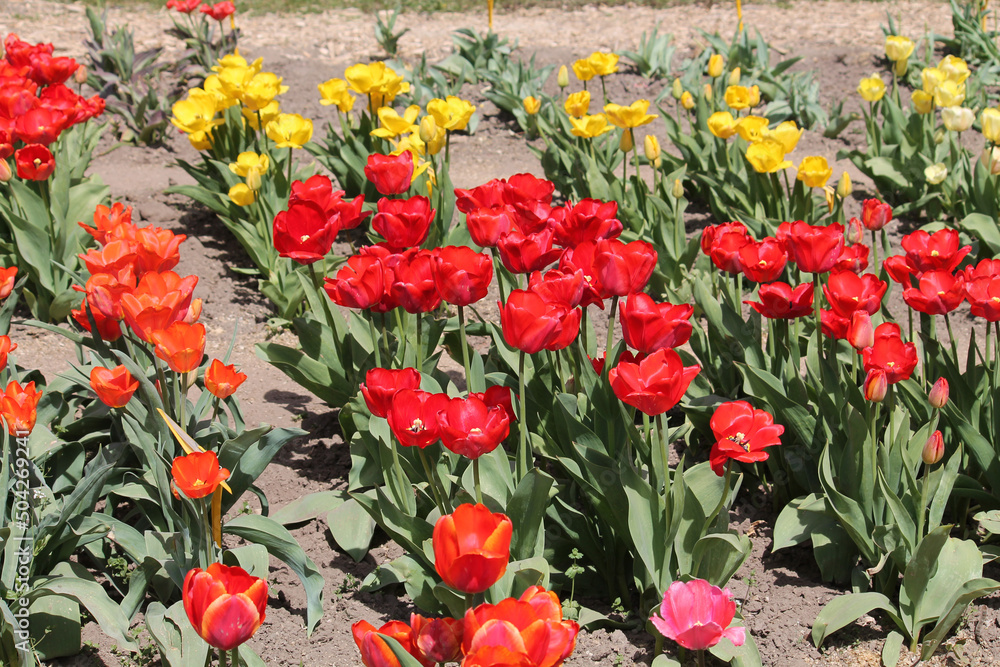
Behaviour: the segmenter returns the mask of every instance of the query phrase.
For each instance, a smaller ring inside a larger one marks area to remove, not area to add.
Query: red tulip
[[[784,242],[791,261],[795,262],[800,270],[807,273],[824,273],[830,271],[837,263],[842,254],[844,243],[844,231],[842,225],[836,223],[825,226],[814,226],[801,221],[788,224]]]
[[[708,253],[714,265],[721,271],[735,275],[744,271],[744,265],[740,255],[741,249],[754,241],[743,231],[735,229],[728,231],[722,231],[714,236]]]
[[[387,414],[388,425],[402,446],[424,448],[440,440],[440,429],[438,421],[438,413],[448,407],[449,397],[441,393],[432,393],[410,389],[400,389],[393,398]]]
[[[449,246],[433,250],[432,273],[437,290],[442,300],[453,305],[466,306],[485,298],[493,276],[493,263],[489,256],[476,252],[466,246]]]
[[[433,256],[430,251],[419,249],[412,252],[406,252],[392,270],[392,281],[390,285],[390,293],[393,301],[410,313],[423,313],[435,310],[441,304],[441,297],[437,290],[433,270]]]
[[[92,274],[104,273],[119,274],[124,269],[133,268],[137,259],[135,245],[127,241],[115,240],[107,243],[102,249],[90,248],[86,254],[78,255],[83,261],[88,271]]]
[[[405,193],[409,190],[414,170],[413,154],[408,150],[402,152],[398,155],[382,155],[376,153],[369,155],[364,171],[366,178],[375,185],[378,192],[384,195],[396,195]]]
[[[940,430],[935,430],[925,443],[922,449],[921,457],[924,463],[929,466],[938,463],[943,458],[944,446],[942,434]]]
[[[1000,259],[984,259],[974,266],[970,265],[964,269],[965,280],[967,284],[977,279],[986,277],[991,278],[996,277],[1000,277]]]
[[[887,283],[880,280],[876,275],[871,273],[860,276],[851,271],[835,270],[830,275],[827,282],[823,287],[824,295],[835,313],[844,318],[849,319],[854,311],[862,310],[871,315],[875,314],[880,308],[882,299],[888,287]]]
[[[449,400],[447,407],[438,414],[438,421],[442,443],[450,451],[470,459],[475,459],[494,450],[508,436],[510,421],[504,407],[498,406],[488,407],[482,399],[470,395],[467,399],[453,398]]]
[[[410,626],[412,633],[412,641],[421,657],[435,664],[460,661],[463,630],[463,624],[460,619],[442,618],[429,619],[417,614],[411,614]]]
[[[902,246],[906,253],[906,260],[914,272],[919,273],[930,271],[941,271],[952,272],[971,250],[971,246],[960,247],[960,239],[958,231],[951,229],[941,229],[932,234],[919,230],[903,237],[901,241]]]
[[[0,391],[0,415],[6,423],[9,434],[16,437],[28,434],[33,430],[37,416],[36,411],[42,392],[36,391],[34,382],[30,382],[23,387],[17,381],[11,380],[4,391]]]
[[[852,314],[847,334],[847,340],[855,349],[859,351],[874,344],[874,331],[870,314],[864,310],[858,310]]]
[[[939,270],[931,270],[920,275],[918,288],[908,288],[903,290],[903,300],[912,308],[920,312],[932,315],[946,314],[956,309],[965,298],[964,274],[960,273],[954,275],[947,271]]]
[[[68,118],[64,112],[48,107],[36,107],[17,117],[14,126],[14,130],[18,139],[29,145],[38,144],[44,146],[48,146],[54,142],[68,125]]]
[[[426,239],[437,210],[431,209],[429,199],[422,196],[415,196],[405,200],[383,198],[378,201],[378,211],[372,219],[372,229],[383,237],[391,248],[400,249],[420,246]]]
[[[910,377],[917,363],[916,346],[912,343],[904,343],[901,338],[899,326],[893,323],[882,323],[875,329],[875,340],[874,345],[862,351],[865,371],[870,372],[875,369],[885,372],[887,384],[894,384]]]
[[[868,268],[870,250],[866,245],[859,243],[851,245],[845,245],[839,259],[832,270],[844,270],[859,273]]]
[[[892,220],[892,209],[888,204],[884,203],[877,199],[867,199],[863,201],[862,212],[862,223],[866,229],[876,231],[882,229]]]
[[[419,389],[421,381],[421,374],[414,368],[394,369],[374,368],[367,372],[365,382],[359,386],[369,411],[376,417],[386,417],[391,406],[395,394],[402,389]]]
[[[611,387],[620,400],[651,416],[662,414],[677,405],[691,382],[700,370],[700,366],[684,367],[681,359],[677,352],[671,349],[657,351],[636,363],[621,361],[608,373]]]
[[[583,271],[578,268],[574,271],[568,270],[554,269],[542,274],[539,270],[529,275],[528,290],[537,294],[548,302],[562,304],[569,308],[573,308],[580,305],[583,299],[585,282]]]
[[[985,318],[988,322],[995,322],[1000,321],[1000,276],[994,277],[982,277],[965,283],[965,289],[966,297],[970,304],[970,311],[973,316]]]
[[[504,266],[513,273],[529,273],[543,269],[559,259],[563,251],[552,246],[554,231],[547,228],[532,234],[525,234],[515,227],[499,239],[496,246],[501,260]]]
[[[936,409],[943,409],[947,404],[949,397],[949,384],[946,378],[940,377],[934,384],[928,394],[928,401],[930,405]]]
[[[743,273],[750,279],[758,283],[769,283],[777,280],[783,271],[787,261],[787,256],[784,249],[776,239],[769,237],[760,242],[749,240],[737,250],[739,264]]]
[[[349,258],[346,264],[339,269],[335,278],[325,278],[324,288],[332,301],[340,306],[357,309],[371,309],[382,301],[385,293],[384,267],[380,259],[372,256],[354,255]]]
[[[168,0],[166,7],[169,9],[174,9],[179,12],[184,13],[190,13],[197,9],[203,0]]]
[[[605,290],[597,273],[594,263],[596,248],[596,242],[585,242],[573,248],[569,248],[564,251],[559,261],[559,270],[565,273],[582,272],[584,278],[583,291],[580,303],[581,306],[598,305],[603,311],[604,307],[603,299],[610,295]]]
[[[383,638],[378,635],[384,635],[394,638],[407,652],[412,655],[426,667],[433,667],[433,663],[426,659],[422,658],[414,645],[414,634],[411,627],[401,621],[390,621],[376,630],[369,622],[361,620],[352,625],[352,634],[361,654],[362,663],[366,667],[400,667],[400,662]]]
[[[8,357],[9,353],[17,349],[17,344],[13,344],[8,335],[0,335],[0,372],[7,367]]]
[[[746,633],[745,627],[729,627],[735,617],[736,605],[728,588],[721,589],[702,579],[687,581],[674,581],[665,592],[658,614],[654,614],[650,621],[661,634],[688,649],[701,651],[716,645],[724,636],[736,646],[743,646]]]
[[[894,282],[909,287],[912,283],[911,279],[914,274],[914,270],[909,263],[905,256],[890,256],[883,261],[883,267]]]
[[[860,219],[856,217],[852,217],[848,222],[845,234],[846,243],[853,245],[863,242],[865,229]]]
[[[646,286],[656,265],[657,253],[651,244],[644,241],[636,241],[626,244],[616,239],[597,241],[594,254],[594,269],[606,293],[610,295],[625,296],[642,291]]]
[[[554,183],[526,173],[522,173],[509,177],[504,186],[502,194],[504,203],[512,207],[515,214],[514,224],[525,234],[530,234],[539,231],[545,224],[551,212],[551,203],[554,190]]]
[[[135,229],[134,237],[136,257],[135,265],[137,276],[147,272],[160,272],[167,271],[175,267],[179,262],[179,246],[187,237],[183,234],[178,235],[171,231],[156,227],[150,226],[142,228]]]
[[[215,20],[220,22],[231,15],[235,13],[236,9],[234,3],[229,0],[210,5],[207,4],[200,7],[200,11]]]
[[[93,218],[94,222],[94,228],[86,226],[83,222],[77,223],[100,244],[102,245],[108,240],[108,236],[115,233],[121,225],[131,225],[132,206],[125,207],[121,202],[115,202],[110,208],[100,204],[96,207]]]
[[[339,216],[331,216],[317,204],[308,200],[297,200],[290,203],[288,209],[277,214],[273,222],[273,243],[280,256],[289,258],[299,263],[308,265],[323,259],[330,250],[339,229]]]
[[[47,180],[53,173],[56,165],[53,155],[45,146],[38,144],[31,144],[14,152],[18,178],[26,180],[39,181]]]
[[[122,330],[118,319],[105,315],[91,303],[90,312],[97,327],[96,335],[106,342],[113,342],[122,336]],[[87,310],[89,298],[84,298],[79,309],[71,310],[71,317],[85,330],[94,335]]]
[[[851,321],[849,318],[842,317],[832,310],[821,309],[821,332],[824,336],[838,340],[842,340],[847,339]]]
[[[440,517],[435,524],[432,539],[436,570],[446,585],[460,592],[474,594],[483,592],[499,580],[505,572],[509,561],[512,532],[512,522],[505,514],[491,512],[484,504],[462,504],[453,513]]]
[[[171,472],[174,488],[184,493],[188,498],[195,499],[211,496],[221,484],[229,478],[230,471],[221,467],[216,454],[210,450],[202,452],[193,452],[184,456],[174,457]]]
[[[265,620],[268,595],[267,580],[250,575],[240,567],[212,563],[204,570],[197,568],[190,570],[185,577],[182,596],[184,608],[193,627],[207,643],[222,651],[231,650],[250,639]]]
[[[155,345],[155,353],[157,357],[166,361],[171,370],[178,373],[185,373],[197,369],[204,355],[206,329],[202,323],[190,324],[183,322],[175,322],[165,329],[156,331],[151,334],[152,341]]]
[[[102,402],[110,408],[120,408],[127,404],[138,387],[140,382],[135,380],[124,365],[120,365],[112,369],[97,366],[90,373],[90,385]]]
[[[495,179],[469,190],[455,188],[454,192],[456,199],[456,208],[463,213],[468,214],[476,210],[504,205],[504,191],[507,183],[499,179]]]
[[[482,247],[495,247],[500,239],[514,227],[514,219],[516,214],[512,206],[506,205],[477,208],[469,211],[466,215],[466,223],[473,242]]]
[[[510,345],[531,355],[546,348],[561,335],[566,324],[572,325],[572,321],[564,322],[571,311],[563,305],[546,302],[540,295],[524,290],[512,290],[505,304],[500,304],[501,325],[505,341]],[[579,326],[579,314],[575,323]]]
[[[220,399],[224,399],[232,395],[247,378],[245,373],[237,372],[234,364],[226,365],[218,359],[214,359],[204,374],[204,386],[211,394]]]
[[[15,266],[13,266],[8,268],[0,267],[0,301],[4,300],[12,293],[15,283],[16,275],[19,269]]]
[[[709,458],[712,469],[717,475],[721,476],[728,461],[754,462],[766,460],[768,455],[764,448],[781,444],[780,437],[784,430],[783,426],[774,424],[772,415],[765,411],[753,408],[750,404],[744,401],[734,401],[721,404],[716,408],[710,422],[716,442],[712,447]]]
[[[572,247],[588,241],[596,241],[619,237],[624,227],[617,217],[618,205],[616,201],[604,202],[594,199],[584,199],[577,204],[553,210],[549,222],[554,231],[554,244],[565,247]]]
[[[737,233],[749,239],[749,234],[745,225],[740,222],[728,222],[717,225],[704,227],[700,240],[700,246],[703,253],[707,255],[711,255],[711,250],[714,245],[717,238],[726,233]]]
[[[863,388],[865,399],[871,402],[878,403],[884,400],[887,393],[888,385],[886,373],[882,370],[877,368],[873,368],[867,373]]]
[[[782,281],[758,286],[758,297],[761,302],[745,301],[743,302],[765,317],[772,319],[793,319],[808,315],[812,312],[814,295],[813,283],[804,283],[794,288]]]
[[[494,385],[487,388],[486,392],[472,392],[468,396],[478,398],[483,401],[488,408],[492,408],[498,406],[502,408],[507,415],[509,422],[514,422],[516,419],[512,404],[512,391],[508,387],[501,385]]]
[[[647,355],[660,349],[675,348],[686,343],[690,339],[693,329],[690,319],[695,309],[689,304],[676,305],[669,303],[658,304],[647,294],[640,292],[629,296],[619,312],[624,341],[631,347]]]
[[[328,218],[334,219],[339,214],[339,229],[354,229],[369,216],[372,212],[362,212],[364,201],[364,195],[359,195],[351,200],[343,200],[344,190],[334,191],[330,179],[326,176],[317,174],[304,181],[296,181],[292,183],[289,201],[289,205],[303,201],[310,201],[324,210]]]

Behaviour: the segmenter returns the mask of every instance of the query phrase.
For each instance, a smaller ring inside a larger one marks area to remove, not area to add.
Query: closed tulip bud
[[[862,221],[856,217],[852,217],[848,223],[845,232],[845,239],[847,243],[852,245],[854,244],[861,243],[864,237],[864,227]]]
[[[908,69],[908,59],[903,59],[895,62],[893,67],[894,73],[897,77],[904,77]]]
[[[713,89],[711,84],[706,83],[703,88],[703,94],[707,102],[711,102],[713,98]]]
[[[1000,108],[986,108],[982,113],[981,119],[982,129],[982,133],[985,139],[993,143],[1000,143]]]
[[[420,121],[418,133],[420,138],[425,144],[434,140],[437,135],[438,127],[436,122],[433,116],[428,114]]]
[[[914,50],[914,43],[908,37],[893,35],[886,37],[885,48],[885,52],[888,59],[894,62],[908,59]]]
[[[88,72],[86,67],[80,64],[74,72],[73,76],[76,83],[82,85],[87,82],[88,76]]]
[[[944,163],[936,163],[925,168],[924,172],[927,183],[933,185],[937,185],[944,181],[948,173],[948,169]]]
[[[857,350],[861,350],[867,347],[874,345],[874,330],[870,314],[865,310],[858,310],[853,313],[851,317],[847,338],[849,343]]]
[[[835,208],[836,201],[835,194],[835,189],[827,185],[823,187],[824,197],[828,208],[828,212],[832,214]]]
[[[937,380],[932,387],[928,396],[928,400],[931,406],[937,409],[943,409],[947,403],[949,398],[949,382],[943,377]]]
[[[750,108],[754,108],[758,106],[761,102],[759,86],[755,85],[750,87],[749,92],[749,104]]]
[[[251,169],[247,174],[246,179],[246,184],[249,189],[256,192],[261,188],[261,175],[259,170],[255,169]]]
[[[557,82],[560,88],[566,88],[569,84],[569,78],[568,69],[566,65],[562,65],[558,72],[557,78]]]
[[[523,99],[523,106],[526,113],[530,115],[534,115],[538,113],[540,109],[540,101],[536,98],[532,96],[529,96]]]
[[[885,398],[888,388],[888,383],[884,371],[877,369],[873,369],[869,371],[864,383],[864,391],[865,399],[872,402],[877,403],[881,402]]]
[[[926,441],[922,450],[922,460],[927,465],[932,465],[939,462],[943,458],[944,450],[943,438],[940,431],[936,430]]]
[[[713,54],[709,59],[707,72],[710,77],[715,78],[719,77],[723,73],[724,65],[724,60],[722,54]]]
[[[934,133],[933,140],[936,145],[940,145],[944,141],[946,134],[944,128],[940,128]]]
[[[675,100],[679,100],[684,93],[683,86],[679,78],[675,78],[672,83],[671,90],[672,95]]]
[[[684,91],[680,99],[680,102],[683,108],[687,110],[691,110],[695,105],[695,101],[693,97],[689,91]]]
[[[659,166],[661,159],[661,149],[657,138],[653,135],[646,135],[644,139],[644,154],[648,161],[655,166]]]
[[[671,194],[675,199],[679,199],[683,196],[684,192],[683,184],[681,179],[675,179],[672,187]]]
[[[634,144],[633,138],[631,132],[627,131],[624,131],[620,139],[619,148],[623,153],[627,153],[633,150]]]
[[[13,175],[7,160],[0,160],[0,182],[8,182],[12,179]]]
[[[842,175],[838,183],[837,190],[837,195],[843,199],[849,197],[853,191],[853,186],[849,175],[845,170]]]
[[[735,86],[739,85],[741,78],[741,68],[737,67],[730,72],[728,83],[729,86]]]

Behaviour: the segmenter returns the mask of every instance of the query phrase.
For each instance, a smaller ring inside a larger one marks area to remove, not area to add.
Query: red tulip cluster
[[[84,98],[74,92],[64,84],[78,69],[78,63],[72,58],[54,56],[52,44],[31,44],[21,41],[13,32],[4,39],[5,56],[0,62],[0,160],[5,160],[14,154],[18,177],[27,180],[44,181],[50,177],[56,165],[49,147],[65,129],[103,113],[105,104],[99,96]]]
[[[884,263],[885,270],[893,280],[903,286],[903,300],[914,310],[931,315],[946,314],[954,310],[968,297],[974,314],[984,317],[990,322],[991,312],[997,309],[989,296],[990,284],[997,273],[995,263],[991,260],[982,261],[976,268],[969,267],[964,271],[956,271],[957,267],[971,250],[971,246],[960,247],[959,233],[952,229],[941,229],[931,234],[922,230],[904,236],[901,243],[906,254],[887,258]]]
[[[202,6],[202,0],[168,0],[165,6],[169,9],[173,9],[179,13],[190,14],[197,10],[211,18],[217,21],[221,21],[235,13],[236,9],[234,3],[230,0],[224,0],[213,5],[207,3]]]
[[[484,393],[470,393],[467,398],[451,398],[445,393],[436,394],[419,390],[420,374],[413,368],[395,370],[376,368],[369,371],[360,389],[372,414],[387,419],[393,433],[401,445],[424,448],[439,441],[450,450],[469,459],[475,459],[494,450],[509,434],[510,423],[515,420],[510,389],[502,386],[492,386]]]
[[[343,200],[344,191],[334,191],[330,178],[317,174],[303,182],[297,181],[292,183],[287,210],[279,212],[273,220],[273,243],[280,256],[290,258],[301,264],[311,264],[321,259],[330,251],[337,233],[343,229],[354,229],[371,214],[362,212],[364,197],[360,195],[351,200]]]

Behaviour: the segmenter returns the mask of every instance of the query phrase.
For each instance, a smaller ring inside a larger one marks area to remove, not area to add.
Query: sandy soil
[[[203,319],[209,330],[208,354],[222,354],[236,331],[233,359],[250,378],[240,391],[248,421],[306,428],[310,433],[285,448],[259,481],[275,510],[309,492],[344,487],[350,457],[339,435],[336,414],[254,355],[253,344],[267,338],[268,305],[250,280],[228,269],[250,263],[214,217],[181,197],[162,194],[165,187],[188,180],[173,160],[196,157],[184,139],[172,136],[164,148],[120,148],[97,159],[92,169],[110,185],[113,196],[134,206],[137,218],[188,234],[178,272],[201,276],[196,295],[205,299]],[[731,582],[767,665],[877,665],[885,630],[880,617],[866,618],[851,632],[838,633],[821,653],[808,640],[809,625],[822,606],[841,591],[823,584],[807,548],[770,553],[773,512],[767,497],[746,493],[732,516],[735,525],[753,538],[754,554]],[[269,665],[341,666],[361,664],[348,628],[360,618],[376,623],[408,618],[411,606],[393,592],[360,594],[355,585],[377,566],[400,553],[394,543],[381,543],[359,564],[337,550],[322,519],[292,531],[326,577],[324,619],[310,639],[304,633],[305,595],[293,573],[274,561],[267,622],[251,643]],[[946,4],[935,2],[794,2],[745,6],[745,21],[784,51],[806,56],[800,66],[820,73],[824,104],[846,97],[853,106],[856,81],[874,70],[883,47],[880,25],[889,11],[910,34],[922,34],[925,27],[950,34],[950,19]],[[641,33],[656,24],[677,38],[679,58],[704,48],[698,29],[732,34],[737,19],[730,3],[716,3],[713,8],[589,7],[574,11],[536,9],[498,14],[495,27],[501,35],[520,42],[523,54],[536,53],[541,64],[564,64],[596,50],[636,49]],[[239,17],[244,54],[265,59],[265,67],[281,74],[291,88],[282,105],[322,122],[331,115],[319,105],[315,84],[342,73],[347,65],[379,56],[371,17],[356,11],[330,11],[319,14]],[[475,90],[469,90],[484,117],[475,136],[459,137],[452,149],[455,186],[470,187],[495,177],[542,170],[522,139]],[[0,32],[14,31],[26,40],[54,42],[62,54],[81,55],[86,26],[82,4],[31,0],[0,1]],[[974,606],[949,646],[962,648],[934,658],[933,665],[990,665],[1000,663],[1000,626],[997,599]],[[581,634],[571,666],[648,664],[652,657],[652,639],[642,631]],[[401,56],[439,58],[450,49],[450,32],[458,27],[485,28],[485,14],[406,15],[404,22],[412,30],[400,41]],[[62,371],[74,353],[62,338],[15,325],[11,335],[18,341],[17,361],[51,375]],[[165,10],[110,9],[111,24],[128,23],[135,31],[139,46],[176,50],[176,42],[164,33],[172,21]],[[59,665],[130,666],[115,655],[109,642],[92,623],[84,630],[89,646],[82,655]],[[807,131],[792,160],[814,153],[834,158],[837,150],[860,141],[858,126],[835,141]],[[611,93],[623,100],[656,95],[668,82],[650,82],[628,73],[613,78]],[[835,164],[835,175],[847,168],[858,188],[847,212],[856,214],[869,183],[846,163]]]

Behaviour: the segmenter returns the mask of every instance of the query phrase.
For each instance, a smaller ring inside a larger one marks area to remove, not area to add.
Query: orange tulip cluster
[[[35,389],[34,381],[22,386],[16,379],[12,379],[5,389],[0,389],[0,414],[10,435],[19,437],[29,434],[34,427],[37,415],[36,411],[42,392]],[[13,289],[18,267],[0,268],[0,301],[6,299]],[[7,367],[8,354],[17,348],[17,344],[12,342],[7,335],[0,335],[0,373]]]

